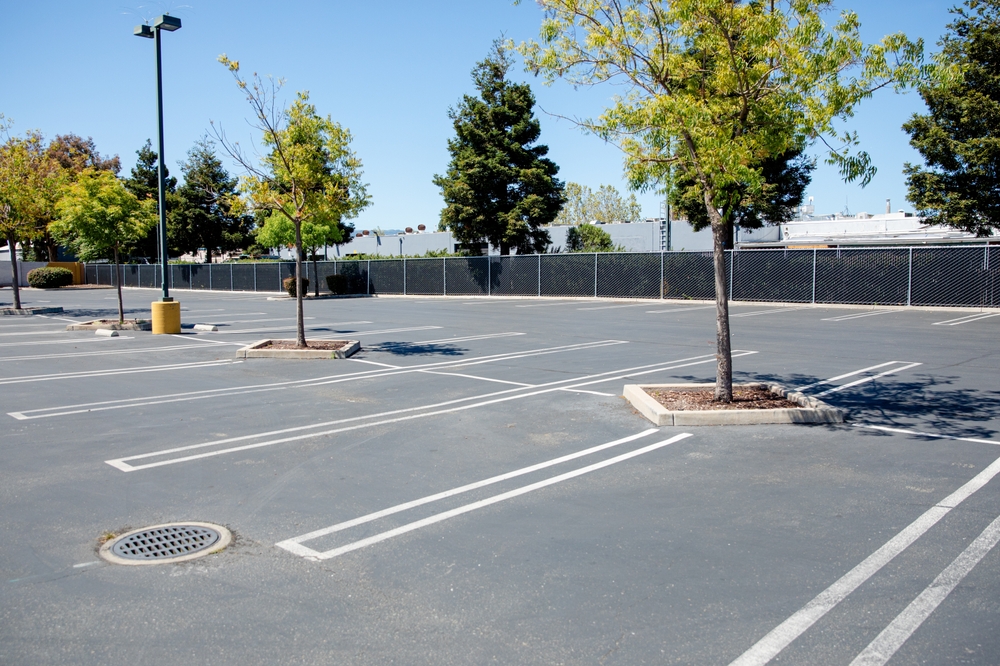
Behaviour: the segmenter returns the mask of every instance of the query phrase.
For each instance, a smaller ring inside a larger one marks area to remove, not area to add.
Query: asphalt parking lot
[[[564,299],[364,298],[306,302],[307,336],[361,340],[362,352],[341,361],[236,360],[237,347],[265,337],[294,337],[294,301],[269,301],[264,294],[178,292],[184,324],[214,323],[219,331],[166,336],[127,331],[115,339],[64,330],[69,322],[115,315],[113,290],[24,291],[28,305],[62,305],[63,315],[0,318],[0,664],[212,663],[327,664],[1000,664],[1000,483],[1000,312],[734,304],[731,314],[737,380],[770,380],[797,387],[851,413],[845,425],[654,428],[621,398],[623,384],[714,380],[714,307],[701,303]],[[188,519],[226,525],[236,537],[227,550],[191,562],[140,567],[108,565],[96,553],[102,534]],[[156,290],[125,290],[127,316],[147,316]]]

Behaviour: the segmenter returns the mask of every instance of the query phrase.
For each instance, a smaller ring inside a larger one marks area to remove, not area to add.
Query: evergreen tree
[[[734,249],[734,230],[736,226],[747,229],[758,229],[766,224],[777,225],[790,220],[801,203],[815,167],[815,161],[805,156],[799,148],[778,156],[763,160],[759,166],[762,182],[759,188],[752,190],[744,184],[730,184],[716,191],[715,203],[725,226],[725,249]],[[696,232],[709,227],[711,223],[706,212],[704,193],[696,174],[689,171],[679,175],[670,191],[669,200],[678,215],[686,218]]]
[[[505,76],[513,63],[501,40],[496,40],[490,55],[473,69],[472,77],[480,97],[464,96],[458,107],[448,111],[457,135],[447,143],[451,159],[446,175],[436,175],[433,182],[441,188],[446,205],[441,214],[440,226],[450,228],[456,239],[465,244],[488,242],[506,255],[513,249],[520,253],[543,252],[550,241],[548,233],[539,227],[554,221],[562,205],[564,184],[556,178],[558,166],[544,156],[549,152],[546,145],[536,145],[540,135],[540,124],[532,112],[535,101],[529,85],[509,82]]]
[[[206,250],[206,262],[211,264],[213,254],[217,252],[227,252],[245,247],[249,241],[253,218],[233,211],[238,196],[237,192],[238,180],[228,174],[215,152],[214,142],[205,137],[196,142],[188,154],[188,159],[181,165],[185,183],[175,192],[183,202],[172,217],[174,237],[170,243],[183,252],[194,252],[203,246]]]
[[[130,176],[123,181],[126,188],[141,201],[152,200],[154,208],[158,213],[158,154],[152,149],[151,142],[148,138],[145,143],[136,153],[138,157],[135,165],[130,172]],[[185,202],[176,195],[177,178],[169,175],[169,169],[164,167],[164,178],[168,235],[168,254],[178,255],[182,253],[176,241],[177,233],[174,219],[176,212]],[[137,256],[159,259],[158,224],[147,231],[146,236],[135,244],[133,252]]]
[[[907,174],[908,198],[928,222],[944,224],[983,236],[1000,230],[1000,0],[966,0],[965,6],[951,9],[956,18],[939,44],[942,48],[938,61],[962,72],[956,76],[943,79],[921,87],[920,93],[930,112],[925,115],[916,114],[902,127],[910,136],[910,144],[921,153],[927,167],[906,164],[903,171]]]

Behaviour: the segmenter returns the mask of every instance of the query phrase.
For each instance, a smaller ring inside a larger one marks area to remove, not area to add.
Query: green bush
[[[346,295],[348,292],[348,277],[345,275],[328,275],[326,278],[328,288],[331,293],[338,295]]]
[[[287,293],[292,297],[296,297],[295,282],[295,277],[290,277],[283,280],[283,286]],[[308,295],[309,281],[307,278],[300,278],[303,296]]]
[[[69,269],[58,267],[44,267],[31,270],[27,275],[28,284],[32,287],[37,288],[57,288],[67,286],[73,284],[73,274]]]

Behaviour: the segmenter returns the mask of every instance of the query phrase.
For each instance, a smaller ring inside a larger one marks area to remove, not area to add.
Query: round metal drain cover
[[[231,541],[231,533],[222,526],[205,523],[175,523],[154,526],[128,532],[104,544],[100,551],[101,556],[112,562],[123,564],[153,564],[184,561],[206,555],[226,547]]]

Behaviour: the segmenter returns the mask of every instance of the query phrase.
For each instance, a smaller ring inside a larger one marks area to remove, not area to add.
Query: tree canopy
[[[440,216],[440,227],[450,229],[457,240],[464,244],[488,243],[508,255],[513,248],[521,253],[543,252],[551,240],[542,226],[555,220],[563,201],[563,183],[556,178],[559,168],[547,157],[548,147],[537,143],[540,137],[540,124],[533,114],[535,99],[529,85],[508,81],[507,76],[512,60],[503,43],[498,39],[487,57],[474,67],[472,77],[480,96],[465,95],[457,107],[449,110],[456,136],[448,141],[448,150],[451,157],[446,174],[434,176],[434,184],[441,188],[445,204]]]
[[[915,114],[904,126],[912,145],[923,157],[925,165],[905,164],[909,199],[928,222],[948,225],[982,236],[987,236],[1000,230],[1000,2],[996,0],[967,0],[963,6],[951,9],[955,16],[940,44],[939,60],[961,71],[959,76],[934,81],[920,87],[920,93],[929,110],[928,114]]]
[[[599,118],[580,121],[585,129],[623,149],[626,175],[635,189],[664,188],[675,172],[692,175],[701,189],[706,215],[713,229],[717,322],[717,400],[732,401],[732,369],[724,255],[726,225],[718,209],[720,193],[735,187],[759,197],[767,184],[761,168],[764,161],[801,150],[818,139],[828,145],[827,161],[838,166],[844,178],[867,184],[876,171],[855,134],[837,129],[835,123],[849,119],[856,105],[881,87],[903,87],[922,75],[922,43],[912,43],[902,34],[888,36],[876,44],[866,45],[860,37],[858,17],[847,11],[830,27],[823,16],[832,6],[832,0],[798,0],[783,2],[737,2],[733,0],[536,0],[544,12],[539,40],[521,45],[527,66],[551,81],[562,78],[580,86],[615,81],[625,88]]]
[[[152,147],[151,142],[148,138],[144,145],[136,151],[137,159],[129,175],[123,182],[126,188],[141,201],[153,200],[154,210],[158,215],[158,156]],[[168,242],[168,251],[179,254],[177,226],[174,219],[175,213],[183,202],[176,193],[177,178],[169,175],[169,169],[165,166],[164,177]],[[136,245],[134,250],[139,256],[150,257],[157,256],[159,229],[154,225]]]
[[[564,191],[565,203],[553,223],[555,225],[576,225],[595,222],[607,223],[622,222],[638,222],[642,216],[642,210],[634,194],[630,193],[628,198],[623,197],[613,185],[601,185],[596,192],[587,186],[572,182],[567,182]]]
[[[615,246],[610,235],[600,227],[593,224],[585,223],[567,230],[567,250],[571,252],[603,252],[624,251],[620,246]]]
[[[12,287],[15,308],[20,308],[19,277],[17,270],[16,244],[27,242],[43,233],[50,187],[51,163],[46,159],[42,136],[37,132],[28,132],[25,137],[11,137],[7,134],[10,124],[0,115],[0,137],[7,138],[0,147],[0,235],[7,241],[11,257]]]

